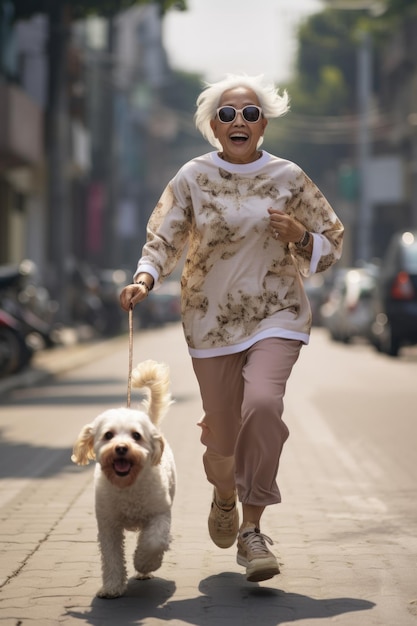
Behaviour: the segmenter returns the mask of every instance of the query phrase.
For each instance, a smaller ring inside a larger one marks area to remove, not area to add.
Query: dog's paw
[[[124,594],[126,587],[127,586],[123,586],[112,588],[103,587],[97,591],[96,596],[97,597],[103,599],[112,599],[120,597]]]
[[[147,574],[156,570],[160,568],[163,560],[164,552],[150,553],[146,553],[143,551],[138,551],[135,556],[134,563],[135,569],[139,572],[143,572]]]
[[[152,579],[155,577],[150,573],[145,574],[138,572],[137,572],[135,576],[135,579],[138,580],[147,580]]]

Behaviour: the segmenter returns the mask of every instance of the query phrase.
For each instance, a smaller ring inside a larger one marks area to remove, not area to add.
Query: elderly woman
[[[205,447],[203,461],[207,479],[214,487],[208,522],[210,536],[217,546],[227,549],[237,540],[237,562],[246,568],[247,581],[263,581],[279,573],[277,559],[267,546],[273,542],[260,531],[260,523],[265,507],[282,501],[276,480],[280,456],[289,431],[282,418],[286,384],[303,344],[308,344],[311,325],[311,312],[301,276],[328,269],[341,256],[343,227],[328,202],[317,187],[297,165],[260,149],[268,119],[281,116],[288,110],[288,95],[280,93],[261,77],[229,75],[226,79],[207,86],[197,99],[196,126],[216,150],[193,159],[184,165],[166,187],[148,222],[147,239],[132,284],[125,287],[121,295],[121,304],[125,311],[147,297],[148,293],[171,273],[188,245],[182,277],[182,320],[185,337],[200,389],[204,415],[200,423],[201,441]],[[242,504],[242,519],[240,524],[236,499]]]

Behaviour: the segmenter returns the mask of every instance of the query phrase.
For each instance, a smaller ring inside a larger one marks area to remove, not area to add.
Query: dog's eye
[[[114,436],[112,432],[111,431],[107,431],[104,435],[104,439],[107,440],[111,440],[113,437]]]
[[[142,439],[142,438],[141,434],[137,432],[133,432],[132,434],[132,438],[136,441],[138,441]]]

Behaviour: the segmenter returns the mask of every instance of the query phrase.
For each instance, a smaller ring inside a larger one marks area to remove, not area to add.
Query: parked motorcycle
[[[121,309],[119,301],[119,293],[127,281],[127,273],[121,269],[97,269],[84,262],[74,262],[70,272],[68,289],[71,319],[80,324],[86,324],[100,336],[113,336],[126,330],[125,325],[126,316]]]
[[[18,323],[14,318],[4,311],[0,309],[0,377],[8,376],[15,373],[28,365],[34,352],[26,342],[24,335],[20,332]]]
[[[23,336],[26,343],[31,349],[36,350],[55,345],[54,334],[54,314],[56,310],[55,303],[51,301],[48,291],[41,285],[38,278],[36,265],[31,260],[26,260],[17,265],[6,265],[0,267],[0,308],[12,318],[17,325],[19,333]]]

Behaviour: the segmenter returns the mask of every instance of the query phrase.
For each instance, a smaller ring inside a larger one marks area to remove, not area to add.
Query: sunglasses
[[[216,113],[218,118],[220,122],[225,123],[229,123],[233,122],[236,118],[238,113],[241,113],[245,121],[249,123],[254,123],[258,122],[262,114],[262,108],[255,105],[247,105],[241,109],[237,109],[231,106],[223,106],[217,109]]]

